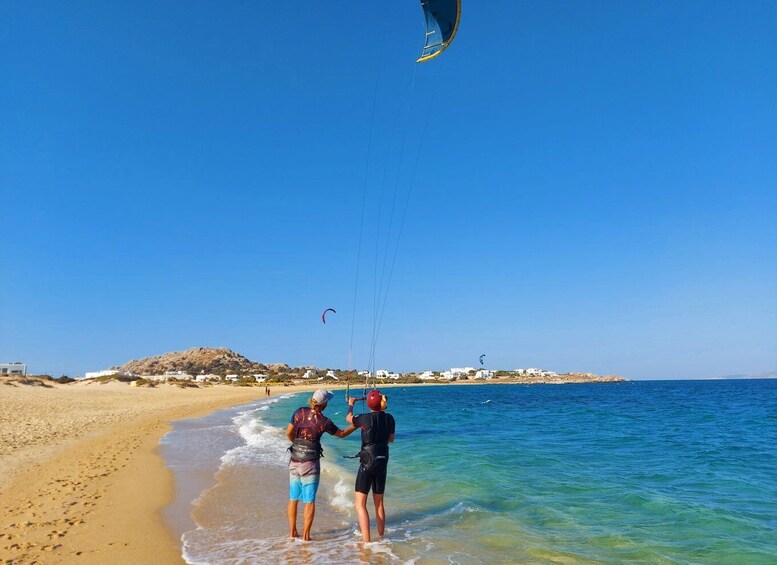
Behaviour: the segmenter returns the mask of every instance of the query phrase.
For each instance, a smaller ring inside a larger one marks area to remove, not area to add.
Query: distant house
[[[154,381],[159,382],[165,382],[169,380],[171,376],[167,375],[150,375],[142,377],[146,380]]]
[[[236,374],[229,374],[225,376],[225,380],[230,381],[236,381],[240,379],[240,376]]]
[[[86,372],[84,375],[84,379],[89,379],[102,377],[115,376],[126,376],[130,374],[126,372],[116,369],[109,369],[93,372]]]
[[[424,371],[417,377],[421,380],[433,380],[436,378],[433,373],[432,371]]]
[[[339,381],[339,379],[333,370],[328,370],[326,373],[326,378],[330,378],[334,380]]]
[[[4,376],[17,375],[26,376],[27,369],[26,364],[19,362],[12,363],[8,363],[0,364],[0,376]]]
[[[474,377],[474,379],[489,379],[493,378],[494,374],[493,371],[482,369],[477,371]]]
[[[382,378],[384,379],[389,377],[390,373],[390,371],[386,370],[376,370],[375,373],[375,377],[378,378]]]
[[[370,377],[371,375],[370,371],[364,370],[362,371],[358,371],[358,375],[366,377]]]
[[[309,369],[305,371],[305,372],[302,376],[303,379],[309,379],[316,376],[316,372],[313,370]]]
[[[256,374],[252,376],[254,377],[254,378],[257,383],[265,382],[270,378],[266,375],[260,374]]]
[[[526,368],[516,370],[515,372],[522,376],[542,377],[546,378],[549,377],[557,377],[558,373],[551,371],[544,370],[537,368]]]
[[[386,377],[393,380],[397,380],[401,378],[401,374],[397,373],[389,373]]]
[[[440,376],[444,379],[449,380],[457,379],[467,375],[471,372],[475,372],[474,367],[465,367],[461,368],[451,368],[450,370],[441,372]]]
[[[202,374],[196,376],[196,381],[198,382],[219,381],[223,378],[221,376],[212,374]]]
[[[170,378],[181,380],[190,381],[194,379],[193,376],[183,371],[169,371],[165,374]]]

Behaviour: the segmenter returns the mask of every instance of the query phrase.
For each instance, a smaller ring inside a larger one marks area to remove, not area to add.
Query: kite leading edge
[[[421,56],[417,59],[417,63],[425,62],[438,56],[450,45],[458,29],[461,15],[461,0],[421,0],[421,5],[424,12],[426,32],[425,44],[423,48]]]

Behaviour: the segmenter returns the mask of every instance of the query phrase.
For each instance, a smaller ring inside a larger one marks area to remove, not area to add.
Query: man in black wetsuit
[[[357,475],[355,489],[355,507],[364,542],[370,542],[370,520],[367,508],[367,496],[372,488],[376,517],[377,534],[382,537],[385,530],[385,512],[383,503],[386,480],[389,451],[389,443],[394,442],[395,421],[392,415],[386,412],[386,397],[376,388],[367,395],[367,403],[370,413],[353,416],[353,408],[356,398],[348,398],[349,407],[346,421],[361,430],[362,438],[362,446],[360,454],[360,465]]]

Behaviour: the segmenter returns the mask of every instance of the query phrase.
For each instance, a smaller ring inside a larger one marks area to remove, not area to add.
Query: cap
[[[320,389],[316,390],[312,397],[316,404],[323,404],[328,402],[335,395],[324,388]]]
[[[367,396],[367,406],[372,410],[385,410],[384,397],[378,389],[373,389]]]

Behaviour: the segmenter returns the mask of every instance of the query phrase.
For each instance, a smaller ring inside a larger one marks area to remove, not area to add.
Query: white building
[[[229,374],[225,376],[225,380],[234,382],[240,379],[240,376],[236,374]]]
[[[326,373],[326,378],[329,378],[339,381],[339,379],[333,370],[328,370]]]
[[[474,377],[474,379],[489,379],[493,378],[494,374],[494,372],[489,370],[482,369],[477,371]]]
[[[19,362],[15,362],[13,363],[8,363],[0,364],[0,376],[18,375],[25,376],[27,369],[26,364]]]
[[[305,372],[302,376],[303,379],[309,379],[316,376],[316,372],[313,370],[309,369],[305,371]]]
[[[89,379],[108,376],[127,376],[129,373],[115,369],[109,369],[93,372],[86,372],[84,375],[84,379]]]
[[[524,369],[517,369],[515,372],[522,376],[526,376],[543,377],[545,378],[550,377],[557,377],[558,373],[551,371],[544,370],[537,368],[526,368]]]
[[[421,380],[435,380],[436,378],[433,373],[432,371],[424,371],[417,377]]]
[[[183,371],[169,371],[165,374],[170,378],[181,380],[190,381],[194,379],[193,376]]]
[[[440,377],[447,380],[451,380],[460,378],[464,376],[467,376],[470,372],[474,372],[476,370],[472,367],[466,367],[462,368],[451,368],[450,370],[441,372]]]
[[[212,374],[201,374],[196,376],[196,381],[198,382],[217,381],[221,381],[222,377],[218,375]]]
[[[358,371],[358,374],[359,376],[370,377],[371,375],[370,371],[366,370],[362,370],[364,371]]]
[[[150,375],[148,376],[143,376],[142,378],[146,380],[160,382],[164,382],[168,381],[171,377],[168,375]]]
[[[390,371],[386,370],[376,370],[375,373],[375,378],[388,378],[390,374]]]
[[[393,380],[397,380],[401,378],[401,374],[397,373],[389,373],[386,377]]]
[[[270,378],[266,375],[260,374],[256,374],[252,376],[254,377],[254,378],[257,383],[265,382]]]
[[[201,374],[195,377],[197,382],[216,381],[221,381],[222,377],[218,375],[210,374]]]

